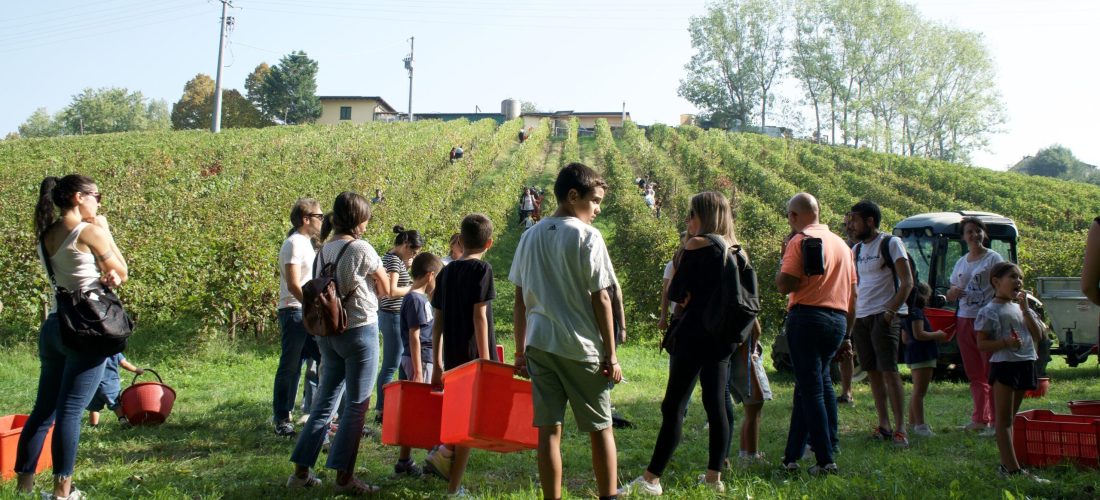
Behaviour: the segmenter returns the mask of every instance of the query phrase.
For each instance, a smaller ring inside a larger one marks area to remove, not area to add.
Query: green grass
[[[108,422],[99,428],[84,427],[74,481],[95,498],[287,498],[283,484],[292,467],[289,460],[294,441],[274,436],[269,420],[272,377],[277,363],[277,348],[267,345],[199,341],[182,326],[164,332],[166,337],[179,339],[172,349],[138,340],[128,355],[137,365],[155,367],[179,394],[171,418],[164,426],[123,430]],[[840,407],[841,433],[840,476],[821,479],[781,474],[775,464],[781,458],[789,416],[792,382],[788,375],[771,372],[775,400],[765,405],[760,444],[772,463],[726,473],[730,497],[777,498],[985,498],[1004,497],[1095,498],[1100,473],[1064,467],[1046,468],[1039,473],[1055,481],[1047,487],[1000,479],[994,472],[997,453],[993,440],[953,430],[968,417],[969,393],[964,383],[934,382],[927,402],[929,422],[940,435],[932,438],[914,438],[912,448],[899,451],[866,438],[875,420],[868,386],[857,383],[855,407]],[[617,430],[620,481],[625,483],[641,473],[648,462],[660,420],[659,405],[665,381],[668,356],[648,347],[625,345],[620,354],[627,381],[615,389],[612,396],[620,412],[636,424],[634,429]],[[466,486],[479,498],[538,498],[534,452],[501,454],[475,451],[466,478]],[[705,415],[696,397],[685,423],[684,438],[662,481],[669,498],[713,498],[694,484],[706,461]],[[358,461],[360,475],[384,487],[387,498],[438,498],[446,492],[442,480],[389,477],[398,450],[381,445],[376,439],[363,440]],[[33,404],[38,365],[33,345],[21,344],[7,346],[7,362],[0,366],[0,413],[26,413]],[[1066,400],[1094,397],[1100,391],[1095,360],[1082,367],[1068,369],[1061,360],[1051,364],[1052,388],[1047,398],[1025,400],[1024,409],[1047,408],[1064,412]],[[576,431],[570,417],[563,442],[567,498],[589,498],[596,494],[586,437]],[[329,497],[335,492],[327,485],[300,498]],[[12,481],[0,488],[4,497],[12,495]],[[49,483],[48,472],[38,478],[39,487]],[[331,484],[334,473],[322,470],[323,479]],[[424,451],[414,451],[414,459],[422,460]]]

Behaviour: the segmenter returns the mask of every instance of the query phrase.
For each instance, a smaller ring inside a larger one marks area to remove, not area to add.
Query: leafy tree
[[[272,116],[283,124],[298,124],[312,122],[321,116],[321,104],[316,95],[316,77],[319,63],[308,58],[304,51],[297,51],[283,57],[280,61],[265,77],[260,91],[265,115]]]
[[[264,100],[263,83],[272,70],[267,63],[261,63],[250,73],[245,82],[245,94],[250,102],[266,116],[271,119],[271,115],[267,112],[268,108]]]
[[[538,105],[536,103],[529,101],[521,101],[521,114],[536,113],[542,112],[538,109]]]
[[[72,103],[59,113],[59,120],[65,132],[73,134],[83,133],[88,134],[167,129],[170,125],[166,102],[154,100],[150,102],[138,91],[130,92],[124,88],[107,88],[95,89],[87,88],[80,94],[74,96]]]
[[[1034,157],[1027,157],[1012,167],[1010,171],[1033,175],[1085,182],[1100,183],[1100,171],[1094,166],[1085,163],[1076,158],[1070,149],[1061,145],[1055,144],[1038,151]]]
[[[22,124],[18,127],[18,131],[19,136],[24,138],[45,137],[50,137],[62,135],[63,131],[57,118],[50,115],[45,107],[40,107]]]
[[[213,99],[215,83],[209,75],[199,74],[185,84],[184,93],[180,100],[172,106],[172,125],[174,129],[205,129],[211,126],[214,104]],[[234,89],[223,89],[222,110],[222,123],[224,128],[237,128],[246,127],[257,128],[271,125],[270,120],[265,119],[252,103]]]

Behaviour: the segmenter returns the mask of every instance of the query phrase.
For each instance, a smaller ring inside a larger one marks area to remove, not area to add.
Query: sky
[[[409,51],[409,37],[416,37],[412,112],[497,112],[506,97],[534,102],[542,110],[621,111],[624,105],[636,122],[678,124],[680,114],[698,111],[676,93],[692,50],[687,30],[689,19],[705,12],[705,0],[557,0],[550,2],[495,0],[234,0],[228,14],[234,18],[225,55],[222,86],[243,91],[245,77],[262,61],[274,66],[283,55],[301,49],[319,63],[318,95],[379,95],[400,111],[407,110],[409,81],[401,61]],[[6,3],[0,23],[0,45],[5,46],[9,70],[0,87],[0,136],[16,130],[39,106],[56,113],[85,88],[123,87],[172,104],[181,97],[184,84],[198,73],[215,74],[222,2],[215,0],[38,0]],[[1100,3],[1090,0],[923,0],[912,2],[925,18],[982,33],[994,59],[1008,119],[1001,133],[992,136],[989,150],[973,153],[974,164],[1001,170],[1053,143],[1069,147],[1081,161],[1100,166],[1100,66],[1088,62],[1099,46]],[[805,129],[813,115],[806,109],[804,123],[769,123]]]

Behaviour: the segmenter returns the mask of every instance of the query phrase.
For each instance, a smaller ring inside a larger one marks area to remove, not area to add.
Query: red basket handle
[[[149,372],[154,374],[158,378],[158,383],[163,384],[163,381],[159,374],[154,370],[150,368],[142,368],[143,372]],[[135,375],[131,383],[132,386],[136,383],[136,379],[142,374],[135,374]]]

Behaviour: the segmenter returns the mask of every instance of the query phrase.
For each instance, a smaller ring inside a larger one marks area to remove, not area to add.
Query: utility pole
[[[626,119],[626,104],[624,100],[623,105],[623,109],[621,117],[621,122],[623,127],[625,127]]]
[[[222,5],[221,25],[219,39],[218,60],[215,84],[213,117],[211,129],[213,133],[219,133],[221,128],[222,92],[222,85],[223,53],[224,49],[227,24],[231,27],[233,22],[233,18],[227,18],[226,14],[227,8],[232,6],[230,0],[220,0]]]
[[[410,54],[403,60],[405,69],[408,71],[409,79],[408,115],[408,121],[412,122],[414,119],[412,111],[413,81],[414,59],[414,43],[415,37],[409,37],[410,47]]]

